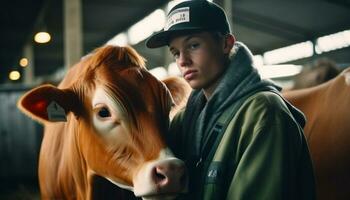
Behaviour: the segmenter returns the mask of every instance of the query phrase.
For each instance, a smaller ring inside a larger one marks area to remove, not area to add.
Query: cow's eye
[[[109,110],[107,109],[109,108],[103,107],[98,111],[98,116],[102,118],[110,117],[111,115]]]

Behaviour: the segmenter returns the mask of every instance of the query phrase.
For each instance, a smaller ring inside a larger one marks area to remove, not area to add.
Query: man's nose
[[[181,52],[178,59],[178,63],[180,67],[187,67],[190,63],[191,65],[191,61],[188,54],[184,52]]]

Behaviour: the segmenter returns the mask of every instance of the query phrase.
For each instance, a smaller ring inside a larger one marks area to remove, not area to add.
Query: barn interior
[[[16,103],[20,95],[32,87],[45,83],[57,84],[63,77],[66,71],[84,55],[105,44],[124,45],[129,45],[135,48],[147,61],[147,67],[160,77],[178,74],[172,58],[166,47],[155,49],[147,49],[145,45],[146,38],[163,28],[165,15],[179,0],[62,0],[13,0],[2,2],[0,17],[0,103],[0,158],[0,177],[1,181],[0,199],[32,199],[37,199],[37,163],[42,133],[42,127],[20,113],[16,107]],[[247,0],[212,0],[227,11],[233,33],[238,41],[242,42],[248,46],[252,52],[258,69],[264,77],[272,79],[287,88],[293,86],[295,77],[302,69],[312,65],[321,59],[328,59],[341,70],[350,66],[350,0],[313,0],[309,1]],[[36,42],[34,38],[38,32],[47,32],[50,36],[50,41],[43,43]],[[21,191],[16,194],[10,194],[12,190]]]

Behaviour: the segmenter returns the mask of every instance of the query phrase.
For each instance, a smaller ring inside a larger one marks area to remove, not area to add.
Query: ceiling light
[[[319,37],[316,41],[316,53],[321,54],[321,53],[330,51],[338,49],[343,48],[350,46],[350,30],[346,30],[346,31],[339,32],[334,34],[326,35],[328,36]]]
[[[313,44],[310,40],[305,42],[299,43],[289,46],[265,52],[263,56],[264,58],[264,63],[267,64],[275,64],[284,63],[290,61],[297,60],[302,58],[311,57],[313,54]]]
[[[263,64],[263,56],[261,55],[254,55],[253,57],[253,61],[254,65],[252,65],[256,68],[263,66],[264,62]]]
[[[142,20],[138,22],[131,27],[129,29],[127,32],[129,41],[131,45],[134,45],[147,38],[155,32],[161,30],[163,27],[165,23],[165,14],[163,10],[159,9],[158,9],[146,17]]]
[[[128,43],[127,35],[125,33],[121,33],[117,35],[107,42],[107,45],[111,45],[126,46]]]
[[[259,72],[259,73],[263,79],[268,78],[277,78],[293,76],[301,72],[302,67],[301,65],[283,64],[281,65],[265,65],[257,68],[257,69]]]
[[[20,59],[19,65],[23,67],[27,67],[28,65],[28,59],[27,58],[24,58]]]
[[[19,79],[21,76],[19,72],[17,71],[11,71],[9,74],[9,79],[14,81]]]
[[[39,32],[35,34],[34,38],[35,42],[40,43],[46,43],[50,41],[51,39],[51,37],[49,33],[47,32]]]

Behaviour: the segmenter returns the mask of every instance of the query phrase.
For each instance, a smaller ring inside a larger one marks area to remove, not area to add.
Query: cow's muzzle
[[[174,199],[178,194],[187,192],[188,178],[184,162],[174,157],[166,158],[156,161],[150,162],[143,166],[137,174],[133,181],[134,185],[134,195],[138,196],[148,200],[163,199]]]

